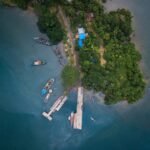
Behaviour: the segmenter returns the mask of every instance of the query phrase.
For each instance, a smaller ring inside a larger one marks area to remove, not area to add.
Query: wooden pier
[[[76,113],[74,114],[73,127],[74,129],[78,129],[81,130],[82,128],[82,117],[83,111],[82,113],[83,109],[83,87],[78,87],[78,90],[77,103]]]
[[[42,115],[50,121],[52,120],[52,116],[51,118],[52,113],[56,112],[54,111],[59,111],[63,105],[66,101],[67,100],[67,96],[60,96],[55,102],[50,109],[51,110],[47,113],[48,112],[43,112]]]

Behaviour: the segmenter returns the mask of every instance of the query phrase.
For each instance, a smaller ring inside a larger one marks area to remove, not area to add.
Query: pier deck
[[[51,110],[47,113],[48,112],[43,112],[42,115],[50,121],[52,120],[52,116],[51,118],[52,113],[56,112],[54,111],[59,111],[63,105],[66,101],[67,100],[67,96],[60,96],[55,102],[50,109]]]
[[[74,117],[73,128],[76,129],[80,129],[81,131],[82,127],[82,115],[83,111],[82,113],[83,109],[82,111],[83,107],[83,87],[78,87],[78,92],[77,103],[76,114],[75,112]]]

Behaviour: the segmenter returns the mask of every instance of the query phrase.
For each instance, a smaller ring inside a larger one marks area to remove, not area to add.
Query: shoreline
[[[58,45],[61,43],[61,47],[60,45],[61,50],[60,50],[62,54],[63,51],[63,58],[65,53],[66,55],[65,46],[61,41],[60,43],[59,42],[57,46],[60,47]],[[35,14],[36,15],[35,11],[34,13],[34,8],[29,6],[28,5],[27,11]],[[99,93],[103,93],[100,91],[98,92],[94,92],[93,96],[95,96]],[[85,90],[90,92],[90,91],[84,88]],[[73,54],[73,58],[75,55],[76,54]],[[56,55],[56,56],[58,55],[54,52]],[[114,105],[113,103],[112,105]],[[106,3],[106,5],[107,5],[107,4]],[[63,42],[64,42],[64,41],[63,40]],[[63,45],[62,46],[62,44],[63,44]],[[55,50],[54,49],[54,51],[55,51]],[[59,61],[60,61],[60,60],[59,59]],[[76,61],[77,61],[77,60],[76,59]],[[121,103],[121,100],[120,101]],[[118,103],[118,102],[117,101],[117,103]]]
[[[67,63],[67,59],[66,61],[67,58],[65,50],[65,46],[63,41],[60,42],[55,45],[48,46],[53,49],[52,50],[57,58],[60,65],[65,66]],[[35,15],[35,16],[38,20],[38,16],[34,10],[34,7],[33,7],[29,5],[27,9],[23,11],[27,11],[25,12],[30,13],[33,15]],[[40,33],[40,34],[45,36],[46,38],[50,40],[46,34],[47,33],[43,33],[39,31]],[[36,25],[38,29],[39,30],[39,27]]]
[[[2,0],[1,5],[1,6],[12,7],[17,7],[17,5],[8,0]]]

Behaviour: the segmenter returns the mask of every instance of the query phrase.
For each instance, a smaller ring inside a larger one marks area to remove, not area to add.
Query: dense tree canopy
[[[28,4],[31,0],[13,0],[16,4],[17,2],[17,5],[21,8],[26,9]]]
[[[93,89],[96,91],[102,91],[106,94],[105,101],[108,104],[115,103],[121,100],[127,100],[131,103],[141,98],[144,92],[145,84],[143,80],[143,77],[140,71],[138,64],[141,58],[141,56],[135,48],[135,45],[131,41],[130,37],[132,33],[132,15],[128,10],[124,9],[119,9],[116,11],[112,11],[108,13],[105,12],[102,5],[98,1],[94,0],[76,0],[71,3],[64,3],[64,9],[66,13],[70,19],[72,23],[72,28],[75,32],[79,24],[85,27],[86,31],[90,33],[84,44],[84,47],[78,50],[80,61],[79,60],[83,74],[82,82],[85,87],[89,89]],[[100,63],[100,55],[99,50],[100,46],[105,47],[104,58],[106,61],[106,63],[103,67]],[[95,18],[89,23],[86,18],[88,13],[93,13]]]
[[[74,86],[75,86],[75,85],[79,79],[79,71],[77,70],[78,69],[70,65],[66,65],[63,70],[62,72],[62,76],[63,84],[65,89],[68,89]]]
[[[49,11],[49,9],[45,7],[41,7],[41,9],[43,9],[39,15],[38,25],[41,32],[46,33],[52,42],[53,44],[54,42],[54,44],[59,42],[63,39],[64,33],[60,23],[59,22],[55,15]]]

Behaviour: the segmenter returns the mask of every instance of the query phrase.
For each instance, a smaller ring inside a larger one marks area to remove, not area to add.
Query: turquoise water
[[[47,111],[56,98],[63,93],[60,76],[62,68],[52,50],[52,48],[36,44],[33,40],[33,37],[40,35],[36,25],[36,18],[31,12],[23,12],[18,9],[0,8],[0,150],[59,150],[82,149],[89,150],[93,149],[104,150],[150,150],[150,110],[150,104],[149,100],[150,92],[147,88],[144,99],[135,104],[129,106],[124,103],[111,106],[106,106],[96,101],[89,100],[88,96],[85,97],[83,125],[83,129],[81,132],[75,131],[71,128],[67,119],[71,111],[75,110],[76,98],[76,93],[74,89],[69,96],[69,99],[61,111],[54,114],[54,120],[49,122],[41,116],[42,111]],[[150,27],[149,12],[150,1],[146,0],[141,1],[137,0],[130,1],[130,0],[114,0],[108,3],[110,8],[125,7],[130,8],[135,16],[134,24],[136,31],[136,38],[137,46],[141,49],[143,60],[141,64],[147,80],[149,80],[149,74],[150,63],[149,59],[150,53],[150,43],[149,45],[150,34],[149,25]],[[54,95],[53,95],[48,104],[44,104],[41,96],[40,95],[40,90],[49,77],[53,77],[56,79]],[[32,60],[38,58],[46,60],[48,64],[41,67],[31,67]],[[96,120],[94,121],[90,120],[91,115]]]

